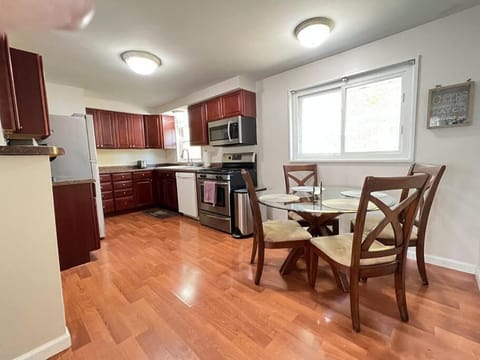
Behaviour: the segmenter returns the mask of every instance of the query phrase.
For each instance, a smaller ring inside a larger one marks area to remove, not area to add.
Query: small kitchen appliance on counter
[[[147,166],[146,161],[144,160],[138,160],[137,163],[137,168],[141,169],[145,169]]]

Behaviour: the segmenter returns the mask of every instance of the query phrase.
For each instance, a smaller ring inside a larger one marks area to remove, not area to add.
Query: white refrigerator
[[[53,181],[68,180],[72,180],[95,179],[96,201],[99,229],[100,237],[105,238],[105,226],[101,193],[99,171],[97,161],[97,155],[93,119],[91,115],[75,114],[71,116],[50,115],[51,136],[42,142],[52,146],[57,146],[65,149],[65,155],[58,157],[51,162],[51,168]]]

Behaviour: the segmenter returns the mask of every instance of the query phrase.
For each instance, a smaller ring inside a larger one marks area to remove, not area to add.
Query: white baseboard
[[[64,350],[65,350],[71,346],[71,339],[70,334],[67,328],[65,326],[65,333],[58,337],[42,345],[37,347],[26,353],[19,356],[14,360],[43,360],[48,358]]]
[[[426,263],[435,265],[455,270],[471,274],[475,274],[477,269],[476,270],[476,265],[458,261],[446,258],[430,255],[425,255],[425,261]],[[409,248],[407,257],[410,259],[416,259],[416,253],[414,248]],[[477,274],[477,283],[479,280],[479,274]]]

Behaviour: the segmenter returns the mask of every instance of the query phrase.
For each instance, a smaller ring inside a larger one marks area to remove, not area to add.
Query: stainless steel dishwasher
[[[197,191],[196,184],[196,177],[195,173],[185,172],[176,172],[177,192],[179,212],[185,215],[193,218],[198,219]]]

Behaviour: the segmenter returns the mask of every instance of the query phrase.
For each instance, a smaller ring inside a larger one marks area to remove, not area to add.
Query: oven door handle
[[[205,181],[211,181],[215,182],[216,185],[227,186],[230,184],[227,182],[220,182],[213,180],[205,180],[201,179],[203,180],[198,180],[199,184],[203,185]]]
[[[228,120],[227,129],[228,138],[231,143],[232,140],[230,132],[230,128],[231,122],[232,121]]]

